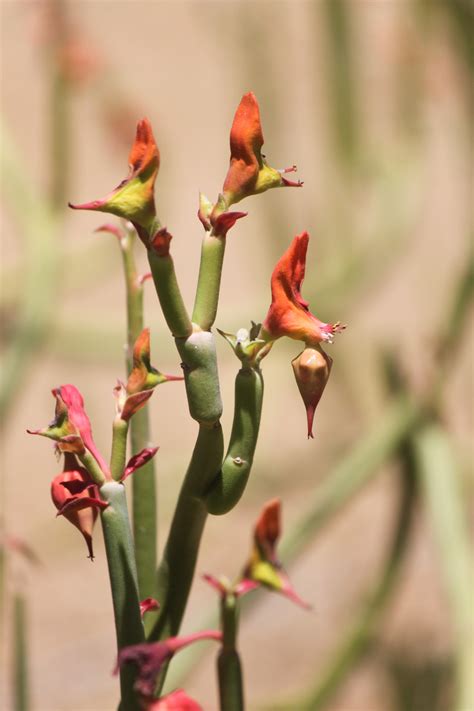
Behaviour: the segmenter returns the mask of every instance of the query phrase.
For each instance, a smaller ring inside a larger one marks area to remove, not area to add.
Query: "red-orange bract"
[[[273,340],[285,336],[302,341],[309,345],[313,345],[323,342],[332,343],[334,335],[345,328],[338,322],[334,324],[326,323],[321,321],[309,311],[308,302],[304,300],[301,294],[301,288],[305,274],[306,256],[309,239],[308,233],[304,232],[294,238],[290,246],[278,262],[272,274],[271,281],[272,302],[263,325],[268,340]]]

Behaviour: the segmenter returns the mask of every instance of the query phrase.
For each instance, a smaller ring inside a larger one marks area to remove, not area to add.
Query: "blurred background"
[[[71,213],[65,205],[102,197],[124,177],[137,119],[150,118],[162,158],[156,193],[157,213],[173,235],[172,252],[186,301],[192,304],[203,229],[196,217],[199,189],[215,200],[228,168],[228,134],[241,94],[252,89],[260,103],[267,160],[276,168],[297,163],[304,190],[276,190],[243,203],[250,215],[229,233],[217,327],[229,332],[264,318],[269,304],[271,270],[294,236],[306,229],[311,237],[303,294],[319,319],[349,324],[328,350],[334,361],[331,379],[316,414],[315,440],[306,440],[305,413],[289,363],[302,349],[297,342],[279,341],[263,365],[266,389],[260,439],[251,479],[242,501],[227,517],[208,520],[183,631],[192,632],[206,623],[216,606],[215,593],[200,580],[199,572],[237,576],[248,555],[253,524],[264,502],[278,495],[283,501],[284,531],[281,556],[297,590],[314,607],[308,614],[277,595],[259,593],[243,612],[240,639],[249,711],[319,709],[342,711],[470,711],[472,633],[468,507],[472,497],[472,73],[472,5],[466,1],[391,0],[235,1],[1,1],[2,219],[1,308],[3,363],[0,397],[2,424],[2,522],[8,535],[2,588],[6,682],[2,708],[30,708],[34,711],[104,711],[115,707],[114,630],[105,557],[99,525],[95,534],[96,561],[91,565],[79,533],[56,515],[48,493],[51,479],[61,470],[48,442],[26,436],[25,429],[45,426],[54,414],[50,388],[71,381],[82,391],[100,450],[108,452],[114,406],[111,388],[124,373],[125,303],[119,250],[112,236],[93,232],[105,219],[95,213]],[[162,387],[150,403],[158,469],[161,549],[196,433],[180,384]],[[169,684],[182,686],[208,710],[217,710],[213,647],[176,657]],[[152,362],[164,372],[179,372],[179,362],[151,284],[146,285],[145,321],[152,331]],[[218,345],[226,434],[230,433],[237,361],[222,338]],[[16,672],[28,675],[29,699],[12,700],[10,679]],[[17,648],[26,615],[26,653]],[[137,258],[145,272],[145,257],[137,245]]]

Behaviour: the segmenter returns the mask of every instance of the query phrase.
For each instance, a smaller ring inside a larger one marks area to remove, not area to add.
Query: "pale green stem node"
[[[182,360],[182,364],[185,380],[186,393],[191,417],[201,424],[211,426],[215,424],[220,418],[222,413],[222,404],[219,385],[216,354],[214,336],[208,331],[197,331],[186,338],[176,338],[176,345]]]

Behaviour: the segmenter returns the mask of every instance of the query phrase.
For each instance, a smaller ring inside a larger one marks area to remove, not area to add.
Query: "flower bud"
[[[280,562],[277,555],[277,544],[281,530],[281,503],[279,499],[273,499],[265,504],[254,529],[253,546],[249,561],[245,567],[239,585],[247,585],[251,582],[261,585],[282,594],[297,604],[307,609],[311,607],[298,596]]]
[[[119,652],[115,673],[125,666],[131,664],[136,667],[136,677],[134,688],[144,702],[153,698],[157,679],[163,665],[169,661],[177,652],[189,645],[200,640],[212,640],[221,641],[222,637],[220,631],[207,630],[181,637],[171,637],[155,643],[141,643],[122,648]]]
[[[80,457],[87,450],[94,458],[105,476],[109,474],[108,465],[94,443],[90,421],[84,408],[84,400],[78,389],[74,385],[68,384],[53,389],[52,393],[56,400],[55,416],[52,422],[45,428],[34,430],[26,430],[30,434],[41,435],[53,440],[57,443],[57,448],[60,452],[76,454]]]
[[[308,429],[308,438],[313,438],[313,432],[312,432],[315,410],[320,400],[330,375],[332,364],[332,359],[320,348],[307,348],[292,361],[292,365],[299,390],[306,408]]]
[[[65,470],[56,476],[51,483],[51,498],[59,512],[70,502],[80,499],[97,498],[98,494],[97,488],[92,482],[87,470],[77,464],[74,455],[67,453],[65,457]],[[96,507],[88,507],[78,510],[65,510],[63,514],[82,534],[86,542],[90,560],[94,559],[92,540],[92,531],[99,512]]]
[[[126,389],[128,394],[131,395],[147,390],[151,390],[160,384],[168,381],[183,380],[183,376],[175,376],[164,374],[159,371],[151,365],[150,358],[150,332],[148,328],[144,328],[135,343],[133,353],[133,367],[127,382]]]

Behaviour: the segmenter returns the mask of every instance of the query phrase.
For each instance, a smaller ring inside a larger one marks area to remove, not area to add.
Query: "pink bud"
[[[298,387],[307,411],[308,438],[313,437],[312,430],[315,410],[320,400],[330,375],[332,364],[332,359],[320,348],[307,348],[292,361],[293,369]]]
[[[151,597],[148,597],[140,602],[140,611],[142,618],[146,612],[159,610],[160,606],[157,600]]]
[[[115,673],[126,664],[133,664],[138,669],[134,688],[145,700],[153,697],[157,677],[163,665],[172,658],[175,653],[192,643],[201,640],[210,639],[220,641],[222,637],[220,631],[207,630],[181,637],[172,637],[156,643],[143,643],[129,646],[120,650]]]

